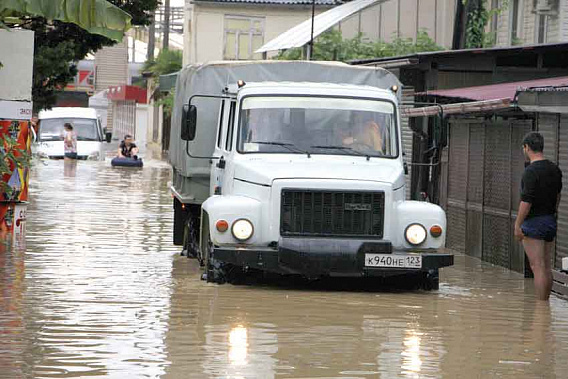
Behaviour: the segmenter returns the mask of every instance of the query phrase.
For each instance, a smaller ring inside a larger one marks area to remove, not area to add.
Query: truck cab
[[[384,88],[362,85],[303,82],[245,82],[241,80],[218,93],[218,114],[216,128],[215,145],[211,157],[196,157],[187,144],[187,155],[196,158],[209,159],[209,196],[200,206],[189,211],[200,214],[184,230],[186,251],[194,245],[195,254],[205,266],[205,276],[208,281],[221,282],[229,279],[228,272],[255,270],[285,274],[297,274],[310,278],[329,276],[353,277],[405,275],[414,277],[427,289],[438,288],[438,268],[453,265],[453,256],[444,252],[446,229],[446,215],[439,206],[424,202],[406,201],[405,172],[402,149],[399,104],[396,87]],[[196,126],[202,110],[191,101],[205,95],[210,101],[215,95],[194,94],[184,109],[180,137],[188,142],[204,131]],[[178,196],[178,212],[188,211]]]

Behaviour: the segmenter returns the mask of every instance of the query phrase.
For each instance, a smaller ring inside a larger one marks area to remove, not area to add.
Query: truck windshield
[[[73,130],[77,135],[77,141],[100,141],[102,137],[99,134],[97,120],[81,118],[55,118],[51,119],[41,119],[39,126],[39,141],[63,141],[64,135],[64,124],[69,123],[73,126]]]
[[[243,100],[241,109],[238,142],[238,151],[242,153],[300,153],[388,157],[397,157],[397,138],[394,105],[388,101],[346,98],[312,97],[248,97]]]

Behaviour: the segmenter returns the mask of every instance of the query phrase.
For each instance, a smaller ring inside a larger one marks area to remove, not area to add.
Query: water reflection
[[[568,367],[568,304],[555,297],[548,306],[535,301],[532,284],[517,274],[460,255],[454,267],[442,271],[442,286],[439,292],[357,291],[329,291],[301,285],[287,287],[214,285],[201,282],[198,263],[178,255],[178,248],[171,245],[172,207],[167,187],[170,170],[166,164],[146,159],[144,170],[113,169],[107,162],[75,162],[73,177],[62,160],[34,167],[31,190],[32,203],[29,209],[27,247],[0,250],[0,377],[146,377],[185,378],[362,377],[564,377]]]
[[[229,359],[231,363],[236,366],[244,366],[247,362],[247,350],[248,346],[247,337],[247,329],[239,325],[238,327],[232,328],[229,334]]]
[[[419,377],[421,367],[422,363],[420,356],[420,347],[421,339],[420,334],[416,332],[417,331],[412,329],[406,331],[406,335],[403,342],[404,346],[404,350],[402,352],[402,373],[407,375],[412,373],[411,377]]]

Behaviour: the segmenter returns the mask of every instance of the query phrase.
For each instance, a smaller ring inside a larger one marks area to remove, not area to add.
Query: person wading
[[[515,238],[522,242],[533,272],[537,298],[541,300],[548,300],[552,286],[551,255],[557,228],[556,217],[562,186],[562,173],[558,166],[545,158],[543,154],[544,142],[542,135],[536,132],[530,132],[524,138],[522,146],[525,157],[530,163],[526,168],[522,178],[521,189],[521,200],[515,226]]]
[[[64,157],[67,159],[77,159],[77,136],[71,123],[64,123]]]

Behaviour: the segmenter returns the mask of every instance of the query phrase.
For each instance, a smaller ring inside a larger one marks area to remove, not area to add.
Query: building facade
[[[568,0],[488,0],[487,8],[495,10],[490,22],[488,32],[494,35],[496,46],[556,43],[568,41]]]
[[[184,64],[208,61],[262,59],[262,55],[253,52],[267,42],[311,17],[311,0],[186,0],[184,34]],[[376,4],[339,22],[336,27],[340,30],[345,38],[352,38],[361,33],[368,40],[389,42],[398,37],[415,39],[420,31],[424,31],[440,46],[451,48],[456,4],[455,0],[377,0]],[[316,0],[316,15],[343,3],[343,0]]]

